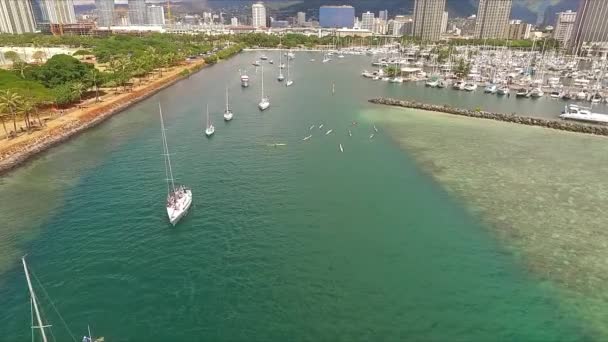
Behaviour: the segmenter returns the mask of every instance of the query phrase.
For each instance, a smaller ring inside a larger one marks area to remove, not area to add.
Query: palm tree
[[[34,103],[32,100],[28,99],[24,99],[20,104],[18,109],[24,114],[24,121],[28,130],[30,129],[30,114],[34,111],[35,107]]]
[[[87,82],[88,82],[92,83],[90,84],[95,87],[96,102],[99,102],[99,86],[101,83],[101,76],[99,70],[95,68],[91,68],[89,72],[86,78],[87,78]]]
[[[6,107],[5,105],[0,103],[0,120],[2,123],[5,133],[5,137],[8,139],[9,136],[6,128],[5,121],[5,116],[7,116]]]
[[[10,90],[7,90],[0,93],[0,105],[2,105],[5,110],[9,112],[13,119],[14,129],[15,134],[17,133],[16,120],[17,113],[17,109],[22,99],[18,94]]]
[[[71,85],[71,89],[74,93],[78,95],[79,101],[82,101],[82,94],[87,91],[87,87],[84,83],[80,82],[76,82]]]

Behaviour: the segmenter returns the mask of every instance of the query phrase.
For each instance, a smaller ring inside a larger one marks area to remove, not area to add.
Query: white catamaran
[[[231,109],[229,108],[228,99],[228,88],[226,88],[226,107],[224,113],[224,120],[227,121],[231,121],[233,118],[233,113]]]
[[[162,113],[162,109],[159,102],[159,106],[161,125],[161,132],[163,143],[163,153],[165,157],[165,166],[167,186],[167,195],[166,208],[170,223],[174,226],[178,223],[181,218],[186,215],[192,203],[192,191],[188,188],[182,185],[175,185],[166,137],[164,123]]]
[[[269,98],[264,95],[264,68],[262,67],[261,87],[261,99],[258,105],[259,109],[263,111],[267,109],[270,105]]]
[[[209,110],[208,105],[207,103],[206,112],[206,126],[205,133],[207,137],[211,137],[214,134],[215,128],[211,122],[210,119],[209,114]]]

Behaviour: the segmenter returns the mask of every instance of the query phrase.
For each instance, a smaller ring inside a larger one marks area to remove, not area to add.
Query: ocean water
[[[470,203],[452,195],[411,152],[404,151],[381,116],[370,120],[368,98],[379,95],[444,101],[485,101],[485,106],[501,108],[506,102],[489,96],[426,89],[412,85],[392,85],[360,79],[359,72],[370,61],[365,57],[352,57],[323,65],[318,54],[298,53],[293,70],[294,85],[288,89],[276,81],[277,68],[265,67],[265,88],[273,106],[261,114],[257,109],[261,71],[249,66],[259,53],[245,53],[203,71],[167,89],[0,179],[0,291],[0,323],[3,338],[9,341],[30,339],[30,307],[20,257],[26,253],[44,312],[58,341],[84,334],[88,325],[107,341],[182,341],[196,339],[227,341],[418,340],[422,341],[555,340],[585,340],[594,338],[595,330],[575,311],[569,310],[555,284],[531,272],[526,259],[490,229],[489,223],[470,210]],[[164,208],[166,191],[157,103],[162,103],[175,176],[193,190],[194,204],[190,212],[175,229],[168,224]],[[203,135],[204,107],[209,103],[217,133],[209,140]],[[235,121],[221,122],[225,86],[229,88]],[[239,87],[239,69],[247,69],[253,83],[248,90]],[[549,117],[560,104],[547,101],[536,112]],[[370,139],[375,123],[380,130]],[[309,142],[301,139],[312,133]]]

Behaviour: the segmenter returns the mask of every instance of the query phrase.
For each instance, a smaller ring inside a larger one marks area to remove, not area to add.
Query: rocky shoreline
[[[608,136],[608,126],[590,125],[571,121],[546,119],[521,116],[514,114],[509,114],[490,112],[479,110],[472,110],[452,107],[448,105],[439,105],[427,104],[414,101],[402,100],[381,97],[368,100],[372,103],[417,109],[451,114],[470,117],[494,120],[519,124],[549,128],[559,130],[581,133]]]
[[[76,119],[58,127],[55,127],[33,141],[27,141],[14,146],[11,151],[0,154],[0,174],[3,174],[15,168],[38,154],[71,138],[103,122],[114,115],[147,98],[202,69],[202,66],[194,66],[185,69],[189,70],[188,74],[180,73],[164,80],[160,83],[152,84],[145,88],[135,91],[122,100],[111,101],[106,104],[87,113]]]

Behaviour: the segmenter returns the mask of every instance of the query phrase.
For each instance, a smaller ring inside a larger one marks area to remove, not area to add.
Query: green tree
[[[464,58],[460,58],[457,63],[456,67],[454,71],[456,76],[459,78],[463,79],[463,78],[467,77],[470,72],[471,68],[471,64],[470,63],[465,61]]]
[[[23,117],[25,125],[28,130],[30,129],[30,114],[34,112],[35,106],[34,102],[30,99],[23,99],[19,104],[18,110],[22,113],[23,113]]]
[[[9,60],[10,60],[12,64],[14,64],[22,61],[22,60],[18,53],[14,51],[8,51],[4,53],[4,57]]]
[[[59,85],[71,82],[83,81],[93,66],[83,63],[74,57],[63,54],[59,54],[52,57],[43,65],[32,70],[31,77],[39,81],[49,88],[53,88]]]
[[[52,89],[54,96],[55,103],[59,106],[63,106],[74,102],[76,99],[74,91],[72,89],[72,84],[66,83],[55,87]]]
[[[16,119],[17,115],[17,110],[23,98],[16,93],[10,90],[5,90],[7,91],[0,92],[0,105],[4,110],[10,114],[13,120],[14,128],[14,132],[17,133]]]
[[[92,68],[89,72],[86,79],[86,82],[96,89],[95,90],[96,102],[99,102],[99,87],[103,82],[103,78],[104,78],[102,74],[98,69],[94,68]]]
[[[71,83],[71,88],[73,92],[75,97],[78,97],[79,101],[82,101],[82,96],[88,89],[86,85],[82,82],[73,82],[75,83]]]
[[[46,54],[44,51],[40,50],[36,51],[35,51],[32,56],[33,58],[38,64],[42,64],[43,60],[46,58]]]

